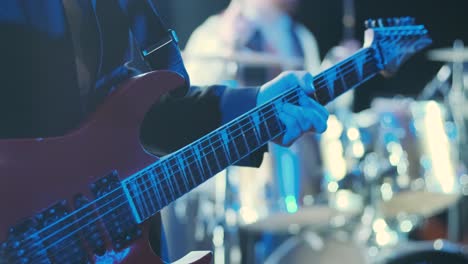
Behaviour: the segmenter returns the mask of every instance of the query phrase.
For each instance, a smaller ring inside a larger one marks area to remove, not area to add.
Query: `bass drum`
[[[391,249],[391,253],[386,256],[381,258],[377,263],[380,264],[420,264],[424,263],[437,264],[468,264],[468,256],[466,251],[467,250],[458,245],[441,240],[436,240],[429,242],[413,242],[399,246],[402,248]]]

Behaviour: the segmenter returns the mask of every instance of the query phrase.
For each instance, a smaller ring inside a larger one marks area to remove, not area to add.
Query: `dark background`
[[[357,24],[356,31],[356,38],[362,41],[364,28],[362,21],[368,18],[403,16],[414,16],[419,23],[424,23],[429,30],[434,42],[430,48],[450,47],[455,39],[461,39],[468,44],[468,1],[464,0],[389,0],[385,1],[375,0],[355,0]],[[367,107],[372,97],[379,96],[392,96],[398,94],[409,96],[417,95],[441,67],[442,63],[427,61],[425,52],[419,54],[406,63],[395,76],[389,79],[376,78],[358,89],[356,93],[356,102],[355,109],[360,110]],[[332,47],[340,42],[342,38],[342,0],[302,0],[297,19],[308,27],[314,34],[318,41],[322,56]],[[229,0],[155,0],[163,16],[169,25],[177,30],[183,48],[191,32],[210,15],[220,11],[227,6]]]

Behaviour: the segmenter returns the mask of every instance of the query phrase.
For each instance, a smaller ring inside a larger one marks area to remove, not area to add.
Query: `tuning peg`
[[[367,29],[371,29],[376,27],[376,21],[373,19],[367,19],[365,22],[365,26]]]
[[[404,26],[405,21],[405,17],[399,17],[398,20],[398,26]]]
[[[406,26],[410,25],[410,17],[406,16],[408,17],[404,17],[403,20],[403,25]]]
[[[377,26],[380,27],[386,27],[386,24],[384,20],[385,19],[379,18],[377,20]]]
[[[407,16],[405,17],[401,17],[400,20],[400,26],[407,26],[414,25],[415,19],[411,17]]]

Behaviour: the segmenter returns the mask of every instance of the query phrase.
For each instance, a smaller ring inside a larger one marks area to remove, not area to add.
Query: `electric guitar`
[[[182,85],[183,81],[177,74],[166,71],[155,71],[132,78],[120,86],[80,128],[62,137],[26,139],[0,140],[0,263],[161,263],[160,258],[153,254],[148,241],[148,220],[166,206],[205,181],[213,175],[241,159],[284,132],[285,128],[278,118],[278,105],[284,102],[297,103],[298,95],[304,92],[298,87],[293,87],[270,101],[252,110],[185,147],[161,159],[145,151],[139,142],[139,128],[146,112],[161,96]],[[415,24],[412,18],[367,20],[368,28],[364,47],[349,58],[313,78],[316,92],[311,96],[323,105],[381,72],[393,72],[411,55],[429,45],[431,41],[424,26]],[[180,261],[186,263],[206,263],[211,261],[211,252],[192,252]]]

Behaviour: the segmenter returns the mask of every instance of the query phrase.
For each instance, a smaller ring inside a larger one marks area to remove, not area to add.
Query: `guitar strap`
[[[133,39],[130,43],[135,44],[139,57],[133,58],[132,63],[141,64],[146,64],[141,66],[150,70],[169,70],[180,74],[186,81],[185,89],[177,89],[172,95],[181,96],[185,94],[190,84],[188,75],[184,66],[178,44],[178,40],[174,31],[167,28],[163,22],[153,3],[154,0],[114,0],[110,1],[88,0],[92,1],[99,22],[102,45],[103,45],[99,79],[96,83],[96,90],[102,94],[95,97],[100,99],[107,94],[109,89],[123,81],[134,74],[130,65],[124,65],[120,57],[115,56],[115,54],[124,54],[128,47],[119,42],[124,41],[128,42],[128,29],[130,29]]]
[[[134,60],[139,62],[142,58],[147,67],[151,70],[170,70],[176,72],[185,78],[186,82],[185,89],[178,89],[171,93],[172,96],[184,96],[189,86],[189,78],[182,60],[181,54],[178,45],[178,40],[174,31],[167,28],[163,22],[156,8],[151,0],[100,0],[94,0],[94,6],[100,25],[104,48],[102,62],[102,72],[101,79],[96,82],[97,93],[103,92],[97,96],[98,100],[104,96],[101,94],[107,94],[108,87],[121,82],[132,74],[122,62],[119,58],[112,57],[113,54],[122,54],[121,48],[128,48],[111,41],[113,40],[126,40],[124,36],[130,30],[134,39],[131,44],[135,44],[141,58],[134,58]],[[161,217],[158,215],[149,220],[150,231],[149,234],[149,242],[154,252],[158,255],[163,257],[167,256],[167,250],[164,241],[164,233],[162,227]]]
[[[127,18],[129,26],[135,39],[139,50],[144,60],[152,70],[169,70],[177,72],[185,78],[187,86],[190,84],[188,75],[184,65],[178,44],[178,39],[174,30],[170,29],[165,25],[158,12],[152,0],[120,0],[120,5]]]
[[[185,78],[186,82],[185,89],[178,89],[170,95],[177,96],[183,96],[190,85],[189,77],[182,60],[181,54],[179,49],[177,36],[173,30],[167,28],[160,16],[152,0],[120,0],[120,6],[128,19],[128,23],[141,55],[151,70],[171,70],[177,72]],[[150,242],[151,246],[157,255],[164,257],[167,253],[166,245],[164,242],[164,232],[162,232],[162,221],[159,215],[150,219]]]

